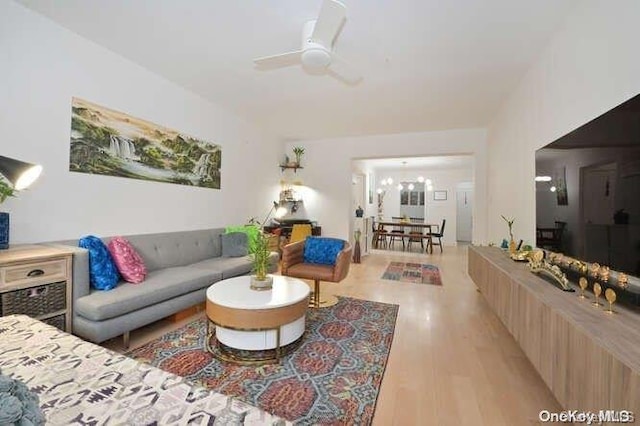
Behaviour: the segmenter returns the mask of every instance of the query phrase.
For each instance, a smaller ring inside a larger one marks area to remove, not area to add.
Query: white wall
[[[317,220],[322,227],[323,235],[345,238],[350,235],[351,207],[351,192],[352,160],[367,158],[378,158],[441,155],[474,155],[473,177],[477,199],[474,211],[474,243],[486,240],[486,150],[484,129],[465,129],[445,131],[343,138],[324,140],[290,142],[285,148],[290,153],[293,146],[304,146],[306,151],[303,159],[304,169],[298,172],[307,187],[303,194],[305,205],[310,219]],[[366,213],[370,215],[369,205]]]
[[[220,108],[115,54],[61,27],[49,20],[11,1],[1,1],[0,6],[0,78],[2,89],[0,96],[0,154],[44,165],[44,173],[33,187],[3,204],[2,209],[11,213],[11,243],[33,242],[76,237],[89,233],[109,235],[193,229],[242,223],[250,216],[264,217],[278,193],[278,159],[282,152],[282,144]],[[68,172],[72,99],[73,95],[165,126],[222,146],[222,190],[217,190]]]
[[[515,217],[514,232],[516,238],[534,241],[535,229],[535,151],[640,92],[640,56],[638,52],[640,4],[637,0],[619,0],[614,2],[604,1],[584,1],[568,19],[563,29],[557,33],[517,88],[511,95],[489,127],[487,138],[489,146],[488,200],[488,241],[500,242],[506,231],[506,225],[499,215]]]

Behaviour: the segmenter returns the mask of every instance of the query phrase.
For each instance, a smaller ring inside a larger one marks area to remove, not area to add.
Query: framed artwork
[[[447,200],[447,191],[445,190],[436,190],[435,192],[434,190],[433,197],[434,201],[442,201]]]
[[[555,171],[555,178],[554,182],[556,187],[557,205],[568,205],[568,198],[566,182],[566,167],[562,167]]]
[[[221,146],[182,133],[79,98],[72,98],[72,109],[69,170],[73,172],[104,175],[216,189],[221,188]]]
[[[374,174],[371,173],[367,174],[368,190],[368,204],[373,204],[374,190],[374,180],[373,175]]]

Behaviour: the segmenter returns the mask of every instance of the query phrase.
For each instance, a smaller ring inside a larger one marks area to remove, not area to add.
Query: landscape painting
[[[202,187],[220,189],[221,185],[221,147],[147,121],[77,98],[72,98],[71,142],[69,170],[75,172],[106,175]]]

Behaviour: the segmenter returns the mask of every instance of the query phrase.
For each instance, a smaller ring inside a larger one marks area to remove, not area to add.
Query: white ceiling
[[[317,17],[322,0],[18,0],[23,4],[49,17],[75,32],[232,111],[286,139],[295,140],[486,126],[506,96],[515,86],[579,0],[343,0],[347,7],[347,21],[336,41],[336,53],[361,71],[365,78],[358,86],[350,87],[330,77],[306,74],[299,66],[270,71],[254,70],[253,58],[299,49],[303,22]]]

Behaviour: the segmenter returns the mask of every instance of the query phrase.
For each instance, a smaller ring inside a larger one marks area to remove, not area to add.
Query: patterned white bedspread
[[[93,344],[23,315],[0,317],[0,371],[21,381],[39,395],[40,405],[47,419],[47,424],[56,425],[264,425],[286,425],[284,421],[244,402],[192,385],[179,376],[166,372]]]

